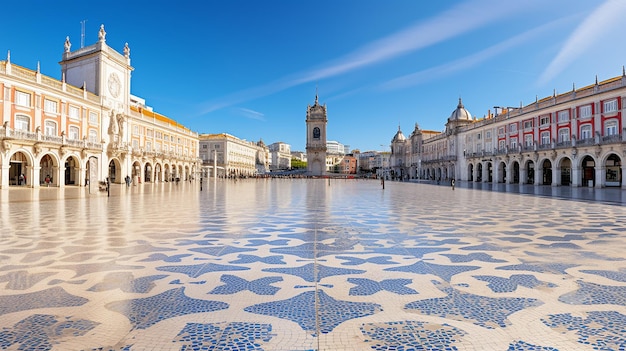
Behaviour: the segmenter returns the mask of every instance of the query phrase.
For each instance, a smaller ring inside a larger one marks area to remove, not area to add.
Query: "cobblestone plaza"
[[[127,187],[114,184],[109,198],[105,193],[91,194],[79,187],[1,190],[0,198],[0,350],[569,350],[626,350],[626,212],[621,204],[546,196],[411,183],[386,182],[384,190],[378,181],[305,179],[256,179],[252,180],[205,182],[201,192],[199,183],[159,183]]]

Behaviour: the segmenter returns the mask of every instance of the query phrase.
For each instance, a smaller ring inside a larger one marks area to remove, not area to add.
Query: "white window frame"
[[[524,140],[526,148],[527,147],[533,146],[533,136],[531,135],[526,135]]]
[[[617,121],[613,120],[609,121],[608,120],[605,124],[605,136],[617,135]]]
[[[91,111],[89,113],[89,124],[96,125],[99,123],[98,113]]]
[[[133,125],[133,130],[132,135],[137,136],[139,135],[139,126],[137,125]]]
[[[549,115],[545,115],[540,117],[540,126],[545,126],[550,124],[550,117]]]
[[[57,114],[58,112],[58,101],[49,99],[44,99],[44,112],[49,113]]]
[[[617,99],[611,99],[613,100],[604,101],[603,104],[603,113],[610,113],[617,112],[618,108],[617,103]]]
[[[68,117],[73,120],[80,120],[80,109],[78,106],[70,105],[69,104],[68,111]]]
[[[31,94],[17,90],[15,92],[15,104],[19,106],[27,107],[31,107]]]
[[[590,104],[582,106],[579,107],[579,114],[578,118],[588,118],[592,117],[592,105]]]
[[[510,130],[510,132],[517,132],[517,123],[512,123],[509,128]]]
[[[559,129],[558,136],[559,143],[560,142],[566,142],[570,141],[570,132],[569,128],[561,128],[563,129]]]
[[[53,121],[47,120],[44,125],[44,135],[51,136],[57,136],[57,123]]]
[[[26,131],[26,132],[30,131],[30,117],[25,115],[16,115],[15,118],[15,129],[17,130]]]
[[[75,126],[69,126],[68,139],[75,140],[80,140],[80,136],[79,127]]]
[[[133,139],[132,141],[132,145],[133,151],[135,151],[139,150],[139,141],[137,139]]]
[[[511,149],[517,149],[517,145],[518,139],[517,137],[514,137],[510,139],[510,145]]]
[[[589,139],[593,138],[592,130],[592,126],[589,124],[584,124],[585,125],[582,125],[580,131],[581,129],[580,136],[581,140]]]
[[[568,122],[570,119],[570,115],[569,110],[561,110],[563,111],[559,111],[557,115],[557,121],[560,122]]]
[[[93,129],[90,129],[89,132],[89,141],[93,143],[97,143],[98,142],[97,131]]]
[[[523,122],[524,124],[524,129],[527,130],[532,129],[533,127],[533,120],[527,120]]]
[[[541,145],[549,145],[550,143],[550,132],[548,131],[543,131],[540,136],[541,138]]]

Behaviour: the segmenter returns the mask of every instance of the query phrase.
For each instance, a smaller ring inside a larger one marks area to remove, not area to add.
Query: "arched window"
[[[70,126],[69,129],[69,133],[68,138],[74,140],[78,140],[80,139],[79,134],[79,128],[75,126]]]
[[[610,121],[606,122],[605,127],[605,136],[616,135],[617,133],[617,121],[611,120],[613,121]]]
[[[15,118],[15,126],[17,130],[26,131],[30,131],[30,119],[28,116],[22,115],[17,115]]]
[[[45,124],[45,135],[52,136],[57,136],[57,126],[56,122],[52,121],[46,121]]]
[[[89,142],[95,143],[99,142],[97,140],[97,134],[96,130],[90,129],[89,132]]]
[[[550,144],[550,133],[548,132],[541,132],[541,145],[546,145]]]
[[[313,139],[320,139],[320,137],[321,133],[319,128],[317,127],[316,126],[313,130]]]
[[[570,140],[569,128],[563,128],[559,130],[559,136],[558,134],[559,140],[559,142],[566,142]]]
[[[580,140],[591,139],[592,137],[592,129],[590,124],[586,124],[582,126],[581,127]]]

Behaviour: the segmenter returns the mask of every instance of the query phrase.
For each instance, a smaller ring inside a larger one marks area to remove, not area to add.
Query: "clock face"
[[[109,93],[110,93],[112,97],[116,98],[119,96],[120,92],[120,80],[118,76],[115,72],[114,72],[110,74],[107,82],[108,84]]]

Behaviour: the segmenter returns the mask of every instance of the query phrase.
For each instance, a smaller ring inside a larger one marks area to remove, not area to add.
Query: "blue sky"
[[[623,36],[626,31],[626,0],[535,0],[513,1],[491,0],[441,1],[396,0],[344,0],[294,1],[290,0],[168,1],[41,1],[3,3],[3,32],[0,36],[0,53],[10,50],[12,63],[34,69],[40,61],[42,73],[60,79],[60,62],[65,36],[70,36],[73,50],[81,46],[81,20],[86,20],[85,45],[95,44],[100,23],[105,25],[108,45],[121,52],[125,42],[129,43],[133,68],[131,92],[145,99],[154,110],[178,121],[199,133],[229,133],[246,140],[282,141],[291,144],[293,150],[305,150],[305,119],[307,104],[313,104],[317,89],[320,101],[328,106],[328,138],[362,150],[386,150],[398,127],[408,136],[418,122],[422,129],[441,130],[461,97],[466,108],[475,116],[482,117],[494,106],[519,106],[547,96],[592,84],[596,76],[601,80],[620,75],[626,62],[626,47]]]

